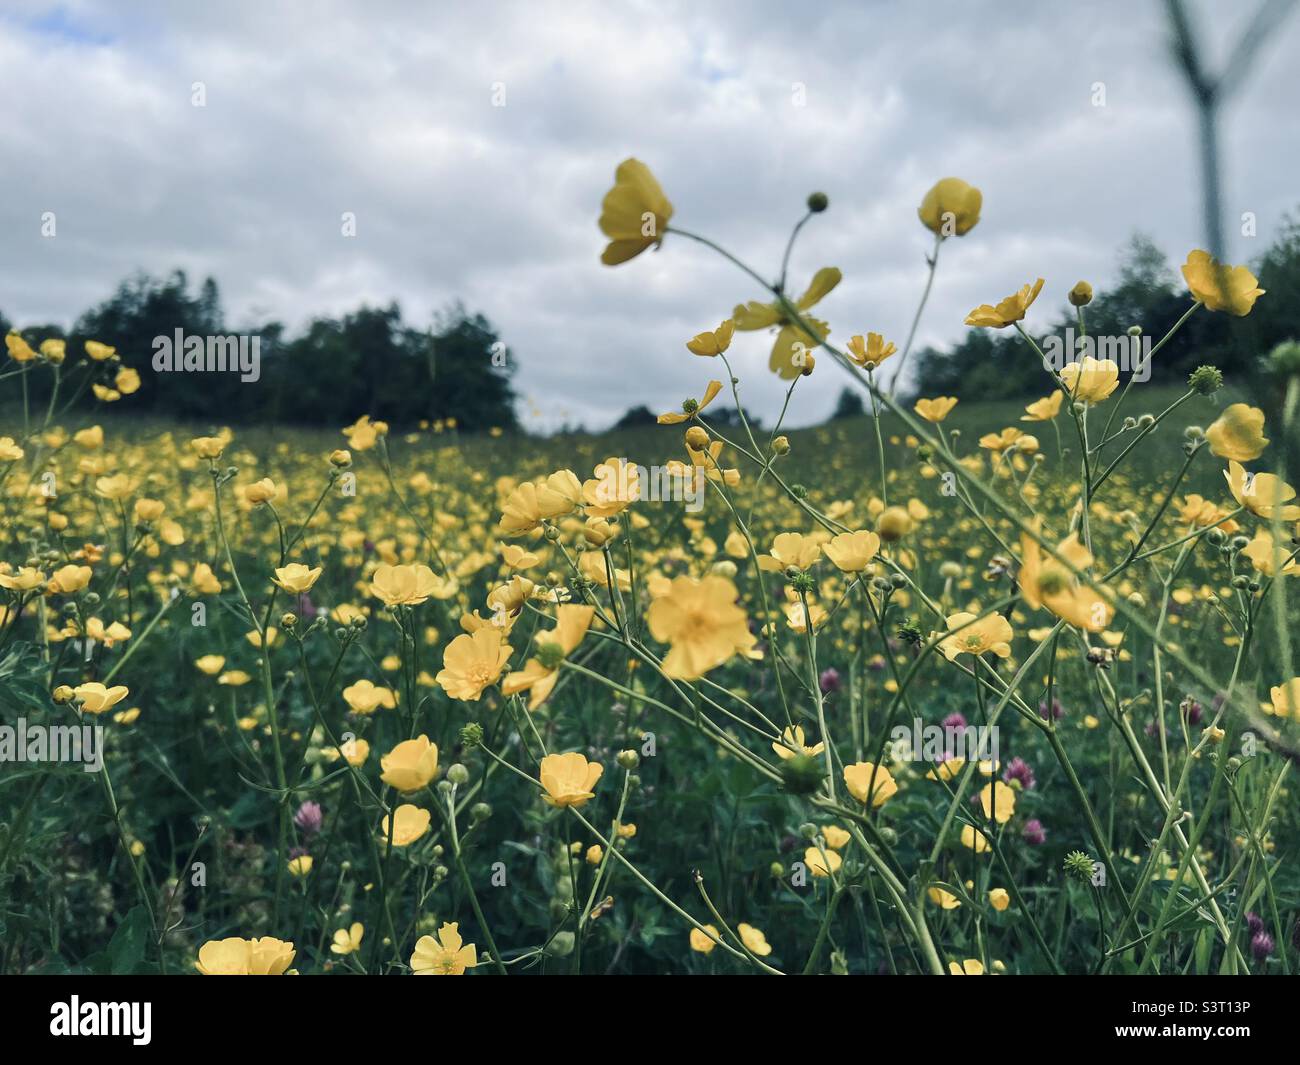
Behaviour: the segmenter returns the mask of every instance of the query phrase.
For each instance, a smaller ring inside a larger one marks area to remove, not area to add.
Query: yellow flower
[[[779,533],[774,539],[770,554],[761,554],[757,556],[759,568],[768,572],[779,572],[791,566],[801,569],[807,569],[820,557],[821,547],[816,541],[799,533]]]
[[[1005,298],[995,306],[984,304],[972,310],[965,320],[966,325],[1003,328],[1023,319],[1029,307],[1034,303],[1045,281],[1039,277],[1032,286],[1027,284],[1017,292]]]
[[[879,551],[880,537],[874,532],[863,530],[838,534],[824,546],[824,553],[836,567],[844,572],[859,573],[866,569]]]
[[[398,806],[394,812],[394,821],[392,827],[392,846],[397,847],[405,847],[415,842],[426,834],[430,826],[431,816],[429,811],[410,804],[403,804]],[[381,822],[382,839],[387,842],[390,830],[389,819],[386,815]],[[348,758],[349,763],[353,765],[352,759]]]
[[[699,953],[706,955],[710,954],[722,939],[716,927],[711,924],[706,924],[702,928],[691,928],[689,935],[689,941],[691,949]]]
[[[341,432],[348,440],[350,448],[360,452],[368,450],[374,447],[380,437],[387,434],[388,427],[386,423],[378,421],[372,423],[368,415],[363,415],[351,426],[344,428]]]
[[[1245,265],[1224,267],[1206,251],[1197,249],[1190,252],[1182,273],[1192,295],[1212,311],[1225,311],[1235,316],[1246,316],[1251,310],[1255,302],[1264,292],[1258,285],[1257,279]]]
[[[372,713],[379,708],[394,709],[396,705],[396,696],[390,688],[376,685],[368,679],[361,679],[343,689],[342,696],[352,711],[364,715]]]
[[[838,285],[843,276],[838,268],[826,267],[817,271],[808,288],[795,302],[794,306],[809,328],[797,324],[781,302],[765,303],[754,301],[736,306],[732,315],[737,330],[750,331],[780,326],[769,360],[769,369],[786,380],[793,380],[809,368],[813,350],[830,332],[825,322],[810,318],[804,312],[816,304]],[[815,330],[816,336],[807,329]]]
[[[0,586],[11,591],[29,591],[37,587],[46,580],[46,575],[38,569],[24,566],[19,568],[14,575],[0,573]]]
[[[949,966],[949,971],[950,975],[985,975],[983,963],[977,959],[967,959],[960,963],[956,961],[950,961]]]
[[[986,818],[992,818],[998,824],[1005,824],[1010,820],[1014,813],[1016,803],[1015,790],[1006,784],[991,783],[984,786],[979,795],[979,802]]]
[[[105,361],[113,357],[117,353],[115,348],[97,341],[89,340],[85,342],[85,350],[87,355],[94,361]]]
[[[982,194],[979,189],[958,178],[948,177],[937,182],[926,194],[918,210],[918,216],[925,227],[940,237],[963,236],[979,222],[982,205]]]
[[[382,781],[402,793],[410,793],[422,789],[436,778],[438,773],[438,747],[423,734],[418,737],[398,743],[388,754],[381,757]]]
[[[1230,461],[1229,470],[1224,474],[1236,502],[1258,517],[1289,522],[1300,519],[1300,506],[1286,504],[1297,495],[1294,488],[1274,475],[1266,473],[1250,474],[1236,461]]]
[[[986,837],[971,825],[964,825],[960,834],[960,840],[962,845],[978,854],[986,852],[990,846]]]
[[[98,682],[88,682],[74,687],[74,693],[81,704],[81,708],[85,713],[99,714],[113,707],[127,696],[128,688],[120,685],[109,688]]]
[[[738,592],[734,584],[724,577],[710,576],[698,581],[686,575],[674,578],[667,592],[654,600],[647,613],[648,625],[655,640],[671,644],[663,666],[665,675],[673,679],[693,680],[725,662],[738,652],[748,654],[756,641],[749,631],[746,613],[737,603]]]
[[[539,564],[540,556],[517,545],[505,544],[498,544],[504,564],[513,569],[527,569]]]
[[[112,476],[99,477],[95,483],[95,493],[100,497],[114,501],[123,499],[131,493],[133,486],[129,477],[125,473]]]
[[[771,954],[772,948],[768,943],[763,932],[757,928],[743,922],[737,925],[737,930],[744,945],[754,956],[763,957]]]
[[[565,469],[552,474],[544,480],[523,483],[513,490],[506,500],[497,530],[500,535],[516,535],[533,530],[544,521],[569,513],[583,502],[582,485],[570,470]]]
[[[707,384],[703,399],[698,401],[693,399],[687,400],[680,412],[667,412],[658,416],[657,420],[659,424],[670,425],[679,424],[688,420],[706,408],[716,397],[722,389],[722,382],[717,380],[710,380]]]
[[[272,480],[268,478],[263,478],[255,483],[245,486],[243,492],[246,501],[254,506],[273,502],[279,494],[279,490]]]
[[[191,440],[190,447],[202,458],[215,459],[220,457],[224,449],[226,441],[219,437],[199,437]]]
[[[1001,454],[1010,449],[1014,449],[1031,455],[1039,449],[1039,442],[1037,438],[1014,427],[1008,427],[997,433],[984,434],[978,441],[980,447]]]
[[[958,403],[958,399],[953,397],[937,397],[932,399],[921,398],[916,401],[914,409],[919,416],[932,423],[939,423],[943,421]]]
[[[1070,624],[1090,632],[1100,632],[1109,624],[1114,612],[1113,607],[1092,586],[1082,583],[1073,571],[1084,571],[1093,564],[1093,557],[1073,533],[1054,549],[1066,562],[1042,551],[1034,534],[1023,533],[1021,537],[1022,563],[1019,579],[1023,598],[1034,610],[1044,607]],[[1035,518],[1033,529],[1035,533],[1041,528],[1041,522]]]
[[[822,828],[822,834],[828,847],[835,850],[840,850],[847,846],[852,837],[849,832],[835,825],[827,825]]]
[[[1058,414],[1065,395],[1059,388],[1051,395],[1028,404],[1025,408],[1026,414],[1021,417],[1020,421],[1052,421]]]
[[[1300,572],[1300,562],[1291,557],[1294,547],[1282,547],[1275,552],[1274,541],[1270,531],[1261,528],[1241,552],[1251,563],[1255,570],[1272,578],[1279,556],[1283,563],[1282,571],[1285,576],[1293,576]]]
[[[938,886],[931,886],[927,892],[930,901],[939,906],[944,910],[952,910],[960,907],[961,903],[957,896]]]
[[[869,762],[861,762],[843,767],[843,780],[851,795],[860,803],[867,804],[869,789],[871,796],[870,805],[874,808],[879,808],[899,790],[897,784],[888,768]]]
[[[815,878],[826,878],[839,871],[842,865],[842,857],[832,849],[827,849],[823,859],[823,852],[816,847],[810,847],[805,850],[804,862]]]
[[[289,565],[275,569],[274,583],[286,592],[293,594],[301,594],[307,592],[315,583],[322,573],[322,567],[309,568],[305,565],[300,563],[290,563]]]
[[[1274,715],[1284,718],[1300,717],[1300,691],[1300,678],[1293,678],[1281,685],[1270,688],[1271,708]]]
[[[233,937],[222,940],[207,941],[200,949],[196,969],[204,975],[282,975],[288,969],[296,954],[293,943],[269,937],[251,940]]]
[[[1004,912],[1009,906],[1011,901],[1010,895],[1005,888],[994,888],[988,891],[988,896],[990,903],[996,912]]]
[[[699,333],[691,340],[686,343],[687,349],[698,356],[714,357],[727,351],[729,347],[734,334],[735,324],[733,319],[727,318],[713,331]]]
[[[1087,355],[1081,363],[1070,363],[1061,369],[1061,378],[1071,399],[1091,403],[1098,403],[1110,396],[1118,385],[1119,366],[1112,360],[1099,360]]]
[[[151,523],[157,521],[165,511],[165,505],[162,501],[144,498],[135,499],[133,506],[133,514],[137,522],[144,523]]]
[[[490,624],[474,632],[457,636],[444,650],[443,667],[435,680],[451,698],[469,701],[478,701],[483,691],[497,682],[514,649],[505,642],[501,630]]]
[[[409,565],[379,565],[371,576],[371,592],[388,606],[403,605],[418,605],[424,603],[436,591],[437,581],[431,569],[423,564]]]
[[[799,725],[792,728],[786,728],[782,735],[783,742],[771,744],[773,751],[783,760],[792,758],[799,755],[814,757],[823,753],[824,749],[824,743],[820,742],[812,746],[807,746],[804,729]]]
[[[594,797],[594,786],[603,773],[603,765],[589,761],[579,752],[546,755],[540,762],[540,781],[546,793],[543,797],[548,804],[556,807],[581,806]]]
[[[225,657],[218,655],[206,655],[199,658],[195,661],[195,666],[203,673],[210,676],[218,674],[223,668],[225,664]]]
[[[19,333],[11,330],[5,336],[6,347],[10,358],[17,362],[28,362],[36,359],[36,353]]]
[[[355,922],[347,929],[339,929],[335,931],[330,949],[333,954],[346,955],[359,951],[364,934],[364,926],[359,922]]]
[[[592,844],[585,853],[584,860],[589,864],[595,866],[601,863],[604,853],[603,848],[598,844]]]
[[[301,855],[292,859],[287,863],[287,867],[290,874],[299,878],[304,877],[309,874],[313,865],[313,858],[309,855]]]
[[[991,652],[1003,659],[1010,656],[1010,640],[1015,636],[1010,624],[1001,614],[990,614],[977,621],[975,613],[959,612],[946,618],[947,629],[951,634],[938,644],[948,661],[954,661],[959,654],[968,653],[976,656]]]
[[[12,462],[17,461],[23,458],[25,453],[23,448],[17,445],[15,441],[11,436],[0,437],[0,461],[7,462]]]
[[[464,975],[466,969],[477,966],[477,952],[474,944],[464,945],[458,930],[458,923],[444,923],[439,930],[437,939],[427,934],[419,939],[410,960],[410,964],[414,975]]]
[[[534,638],[538,655],[528,660],[523,671],[510,673],[502,683],[502,694],[510,695],[525,691],[530,691],[529,710],[536,709],[549,695],[558,680],[558,670],[564,659],[576,649],[587,632],[594,614],[594,607],[572,604],[558,606],[556,613],[556,627]]]
[[[198,595],[215,595],[221,592],[222,586],[210,567],[207,563],[200,563],[195,566],[191,578],[191,586]]]
[[[892,342],[886,342],[881,334],[869,332],[865,339],[860,335],[852,336],[846,346],[849,358],[857,365],[873,370],[896,352],[896,345]]]
[[[138,371],[132,368],[124,367],[118,371],[114,379],[114,388],[122,395],[132,395],[140,389],[141,381]]]
[[[1212,454],[1221,458],[1244,462],[1258,458],[1270,441],[1262,435],[1266,415],[1261,409],[1242,403],[1234,403],[1226,408],[1206,432]]]

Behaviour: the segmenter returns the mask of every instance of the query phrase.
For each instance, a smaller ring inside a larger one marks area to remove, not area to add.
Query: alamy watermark
[[[172,336],[158,335],[152,341],[153,352],[152,365],[156,373],[187,372],[238,372],[241,382],[252,383],[260,379],[261,339],[260,335],[186,335],[183,329],[177,328]]]
[[[687,513],[698,513],[703,507],[706,475],[703,467],[682,465],[654,466],[647,467],[620,459],[615,462],[603,463],[595,469],[597,484],[595,494],[597,504],[629,503],[641,501],[684,503]]]
[[[1072,327],[1067,327],[1062,335],[1048,335],[1042,342],[1044,368],[1060,373],[1066,365],[1088,358],[1114,362],[1122,372],[1131,373],[1133,382],[1142,383],[1150,379],[1152,342],[1150,335],[1135,336],[1131,335],[1077,336]]]
[[[58,762],[81,763],[85,772],[98,772],[103,766],[104,727],[100,725],[54,725],[28,724],[26,717],[19,717],[14,725],[0,725],[0,763],[25,763]]]
[[[961,759],[967,762],[984,762],[999,763],[999,727],[986,725],[926,724],[918,717],[909,724],[900,723],[892,728],[890,738],[896,755],[902,760],[939,764],[952,759]]]

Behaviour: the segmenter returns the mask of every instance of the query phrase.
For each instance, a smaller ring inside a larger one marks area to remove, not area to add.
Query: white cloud
[[[397,298],[409,320],[423,322],[456,297],[491,317],[520,360],[519,387],[552,425],[565,417],[601,426],[634,401],[665,409],[698,392],[715,366],[686,354],[683,341],[760,292],[742,274],[680,238],[614,271],[599,266],[598,205],[619,159],[636,153],[660,175],[682,226],[707,233],[770,274],[808,191],[826,190],[833,207],[807,228],[791,264],[793,286],[833,262],[847,279],[821,306],[839,339],[872,328],[902,342],[922,284],[928,239],[914,217],[921,194],[937,177],[958,173],[984,188],[984,219],[972,235],[947,247],[918,342],[944,343],[961,336],[964,312],[1043,274],[1050,309],[1079,276],[1104,286],[1126,237],[1142,228],[1176,257],[1201,242],[1193,121],[1167,56],[1160,6],[1111,0],[1085,5],[998,4],[998,15],[966,3],[870,4],[531,3],[419,6],[391,3],[119,5],[87,2],[12,5],[0,24],[0,68],[7,82],[0,126],[5,192],[0,201],[0,307],[19,324],[70,320],[134,270],[216,275],[233,321],[274,315],[297,329],[311,316]],[[1261,250],[1294,199],[1300,119],[1286,56],[1300,45],[1300,19],[1271,41],[1226,124],[1227,215],[1256,211],[1260,237],[1233,241],[1238,260]],[[774,413],[784,388],[765,372],[767,337],[746,335],[736,345],[746,404]],[[798,388],[792,421],[821,419],[843,383],[829,364]],[[1242,17],[1217,5],[1201,13],[1216,48],[1238,28]],[[42,211],[58,213],[58,239],[39,236]],[[340,237],[341,212],[356,212],[358,237]],[[193,82],[206,84],[207,107],[190,106]],[[1094,83],[1106,84],[1106,107],[1092,106]],[[492,107],[493,84],[505,85],[506,107]],[[806,86],[806,106],[795,106],[795,83]]]

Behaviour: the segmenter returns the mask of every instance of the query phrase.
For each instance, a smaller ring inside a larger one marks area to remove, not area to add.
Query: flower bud
[[[781,435],[772,440],[772,451],[778,455],[785,455],[790,452],[791,446],[787,436]]]
[[[1093,287],[1087,282],[1080,279],[1068,293],[1069,303],[1076,307],[1082,307],[1088,305],[1093,300]]]
[[[815,192],[810,194],[807,200],[807,206],[809,211],[813,213],[821,213],[828,209],[829,203],[827,195],[821,192]]]

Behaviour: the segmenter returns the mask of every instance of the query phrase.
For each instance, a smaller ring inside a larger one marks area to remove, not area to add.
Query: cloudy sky
[[[928,238],[914,211],[928,185],[955,174],[984,189],[983,221],[967,238],[946,245],[919,340],[940,345],[959,337],[970,306],[999,298],[1041,273],[1052,310],[1078,277],[1104,286],[1130,233],[1145,230],[1176,260],[1202,241],[1192,118],[1168,54],[1162,4],[1149,0],[1072,3],[873,2],[435,3],[35,3],[7,0],[0,15],[0,307],[17,325],[70,320],[135,270],[216,276],[233,324],[275,317],[298,329],[311,317],[395,299],[415,324],[459,298],[494,321],[515,354],[527,421],[541,428],[569,419],[601,427],[634,402],[667,409],[699,391],[713,366],[685,352],[683,341],[759,294],[737,270],[680,238],[615,270],[599,265],[598,207],[619,160],[635,154],[655,170],[676,209],[675,223],[715,238],[766,274],[775,274],[786,235],[811,190],[825,190],[833,207],[807,228],[791,264],[792,286],[827,264],[841,267],[846,280],[820,307],[838,338],[873,329],[902,343],[922,285]],[[1228,231],[1235,262],[1254,257],[1300,200],[1300,79],[1289,57],[1300,51],[1300,16],[1270,39],[1226,118],[1226,216],[1256,213],[1258,237]],[[782,390],[766,369],[767,336],[744,335],[734,349],[747,405],[773,415]],[[827,364],[798,388],[792,422],[810,423],[826,416],[844,380]],[[1254,3],[1195,5],[1209,50],[1221,57]],[[55,212],[57,236],[41,236],[43,213]],[[356,237],[341,236],[342,213],[355,213]],[[207,106],[192,105],[200,81]]]

